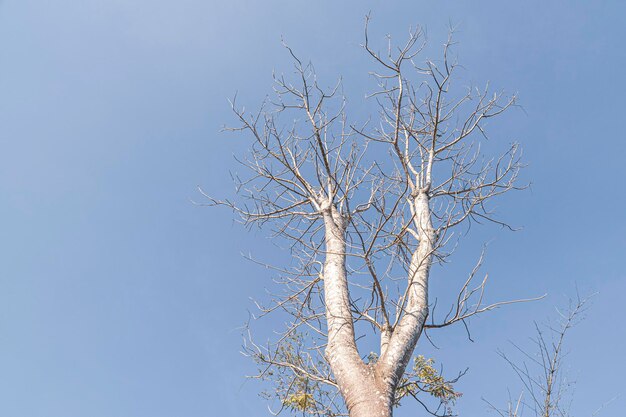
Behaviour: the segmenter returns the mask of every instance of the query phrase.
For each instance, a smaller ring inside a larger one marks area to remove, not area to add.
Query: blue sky
[[[220,133],[220,126],[233,120],[226,100],[239,90],[239,99],[254,108],[271,88],[271,70],[289,71],[288,57],[280,44],[281,35],[328,80],[342,75],[354,109],[364,109],[361,98],[369,86],[367,59],[360,47],[364,14],[373,12],[373,34],[403,36],[411,25],[424,25],[434,45],[443,42],[449,22],[459,26],[457,51],[469,81],[519,93],[522,107],[494,126],[494,137],[522,142],[528,166],[523,176],[533,184],[532,189],[501,201],[500,212],[524,231],[509,234],[496,228],[477,229],[446,270],[437,271],[435,291],[460,280],[480,251],[480,241],[491,240],[485,268],[491,278],[491,300],[548,293],[545,301],[502,309],[472,322],[473,344],[458,329],[434,334],[439,350],[420,342],[419,350],[438,359],[451,372],[471,368],[457,388],[464,393],[457,411],[466,416],[486,415],[484,398],[503,405],[509,386],[514,394],[518,388],[512,372],[497,356],[496,349],[510,349],[509,340],[524,344],[532,333],[533,320],[544,320],[578,288],[583,294],[598,292],[586,320],[571,332],[567,362],[570,375],[577,381],[572,410],[576,416],[586,416],[613,399],[598,416],[619,417],[626,404],[625,373],[626,274],[621,266],[626,248],[623,111],[626,81],[625,4],[620,1],[344,1],[292,1],[108,0],[57,1],[3,0],[0,7],[0,415],[32,417],[130,417],[269,416],[255,383],[244,379],[254,368],[239,352],[241,339],[238,327],[247,320],[252,303],[272,283],[269,273],[243,260],[240,252],[250,252],[276,262],[285,258],[260,231],[246,232],[227,211],[195,207],[196,184],[216,194],[232,194],[229,170],[237,169],[232,156],[247,149],[247,138]],[[406,404],[397,415],[414,415],[419,408]],[[265,332],[281,324],[270,321],[258,324]]]

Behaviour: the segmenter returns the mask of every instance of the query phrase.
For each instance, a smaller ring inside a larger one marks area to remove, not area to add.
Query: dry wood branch
[[[570,302],[565,311],[557,310],[558,319],[556,323],[550,322],[542,325],[535,323],[536,336],[532,340],[533,349],[527,350],[518,345],[512,342],[513,347],[524,358],[521,362],[513,359],[503,352],[498,352],[516,374],[524,389],[515,402],[509,401],[506,409],[499,409],[488,403],[490,407],[504,417],[522,417],[524,410],[528,410],[534,417],[568,417],[570,402],[567,398],[574,382],[567,379],[563,361],[566,355],[565,346],[566,337],[574,326],[583,319],[590,299],[578,297]]]

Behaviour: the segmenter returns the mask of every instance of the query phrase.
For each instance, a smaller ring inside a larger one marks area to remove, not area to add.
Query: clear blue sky
[[[261,417],[270,415],[256,394],[260,386],[243,379],[253,366],[238,353],[241,341],[237,328],[248,318],[249,297],[261,295],[272,279],[268,272],[242,260],[239,252],[251,252],[270,260],[283,259],[260,232],[246,233],[227,211],[199,208],[190,204],[198,184],[216,194],[233,192],[228,170],[236,167],[231,155],[246,150],[246,138],[218,133],[221,126],[233,120],[226,99],[238,90],[242,101],[254,107],[271,87],[271,70],[289,70],[288,58],[280,44],[281,34],[329,80],[343,73],[347,92],[356,107],[368,85],[367,60],[360,47],[364,15],[371,9],[375,34],[404,35],[411,24],[425,25],[433,44],[443,41],[449,21],[459,25],[457,52],[471,80],[518,92],[525,111],[517,111],[497,125],[494,137],[522,142],[532,189],[501,202],[501,213],[525,230],[513,234],[487,227],[471,238],[439,279],[457,283],[480,250],[480,240],[492,240],[484,270],[491,275],[490,300],[549,293],[543,302],[503,309],[471,323],[475,342],[470,344],[459,329],[434,335],[439,351],[421,342],[419,349],[443,362],[449,372],[471,367],[457,388],[464,393],[457,410],[466,416],[486,415],[482,397],[503,405],[508,385],[516,393],[514,375],[494,352],[508,348],[508,339],[522,343],[532,334],[532,321],[546,318],[579,286],[581,293],[599,292],[586,320],[571,333],[568,362],[571,377],[578,381],[572,411],[584,417],[615,397],[599,417],[621,417],[626,406],[625,274],[623,264],[626,252],[624,96],[626,84],[626,4],[622,1],[307,1],[95,0],[67,1],[2,0],[0,8],[0,415],[10,417]],[[417,406],[405,405],[399,415],[417,415]],[[260,323],[266,331],[278,323]]]

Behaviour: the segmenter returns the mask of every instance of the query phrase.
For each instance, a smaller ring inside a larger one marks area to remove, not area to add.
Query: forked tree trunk
[[[353,319],[351,311],[346,268],[346,260],[345,221],[335,207],[331,205],[324,210],[326,256],[323,273],[327,323],[328,327],[328,342],[326,354],[338,386],[349,412],[350,417],[391,417],[393,413],[394,390],[404,373],[422,329],[428,313],[428,278],[435,237],[431,222],[428,196],[422,191],[414,199],[414,210],[420,242],[418,249],[413,255],[409,269],[409,278],[406,304],[403,306],[404,314],[392,333],[381,339],[381,358],[376,364],[364,364],[356,348]]]
[[[328,342],[326,354],[351,417],[392,417],[392,392],[389,382],[385,382],[378,372],[375,366],[365,364],[361,359],[356,347],[352,315],[350,309],[347,277],[345,267],[346,250],[344,221],[334,207],[330,207],[324,216],[326,231],[326,259],[324,267],[324,279],[325,295],[328,330]]]
[[[361,371],[362,377],[359,384],[354,389],[343,395],[349,411],[349,417],[392,417],[393,411],[392,403],[393,401],[393,393],[389,384],[376,374],[376,368],[365,364]]]

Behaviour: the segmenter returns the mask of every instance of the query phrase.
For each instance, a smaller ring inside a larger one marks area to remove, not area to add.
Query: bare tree
[[[555,323],[548,322],[542,325],[535,323],[535,330],[536,336],[532,339],[533,349],[528,351],[516,344],[512,345],[524,358],[523,362],[517,361],[500,351],[500,356],[506,361],[515,372],[523,387],[523,392],[514,400],[509,400],[507,408],[503,409],[498,409],[489,403],[492,409],[496,411],[501,417],[522,417],[527,409],[533,417],[566,417],[570,416],[569,408],[571,400],[571,389],[574,382],[568,379],[563,360],[566,356],[565,339],[571,329],[583,318],[589,299],[577,297],[575,300],[571,300],[566,310],[562,311],[557,310],[558,318]]]
[[[370,44],[366,20],[363,49],[371,57],[376,88],[368,96],[379,111],[367,120],[349,118],[340,82],[328,90],[319,84],[312,65],[305,63],[286,45],[295,67],[295,79],[275,74],[274,97],[266,100],[257,112],[248,113],[233,100],[232,106],[238,125],[227,130],[247,133],[252,139],[251,151],[239,161],[250,175],[237,181],[241,201],[217,200],[203,192],[210,205],[228,206],[248,225],[270,225],[277,242],[288,242],[294,261],[287,267],[276,267],[278,285],[269,305],[259,305],[262,315],[272,313],[286,317],[288,325],[276,340],[261,344],[249,339],[244,350],[260,363],[259,378],[273,380],[277,386],[268,395],[279,399],[278,412],[288,409],[306,415],[368,417],[390,416],[403,398],[414,398],[433,414],[448,415],[458,394],[452,387],[456,379],[446,380],[432,360],[419,355],[409,367],[416,344],[425,330],[443,328],[456,323],[465,323],[470,317],[519,300],[486,304],[483,297],[487,278],[477,279],[483,256],[461,285],[449,314],[436,318],[428,299],[431,266],[447,259],[457,241],[457,230],[474,222],[490,222],[509,227],[493,216],[491,200],[517,188],[521,152],[514,142],[497,158],[483,156],[480,145],[487,121],[515,105],[516,97],[477,88],[454,88],[453,80],[460,66],[451,55],[452,39],[447,39],[440,60],[419,60],[425,44],[421,29],[411,30],[405,45],[395,48],[390,39],[383,53]],[[374,337],[379,341],[370,354],[359,351]],[[357,341],[355,328],[370,336]]]

